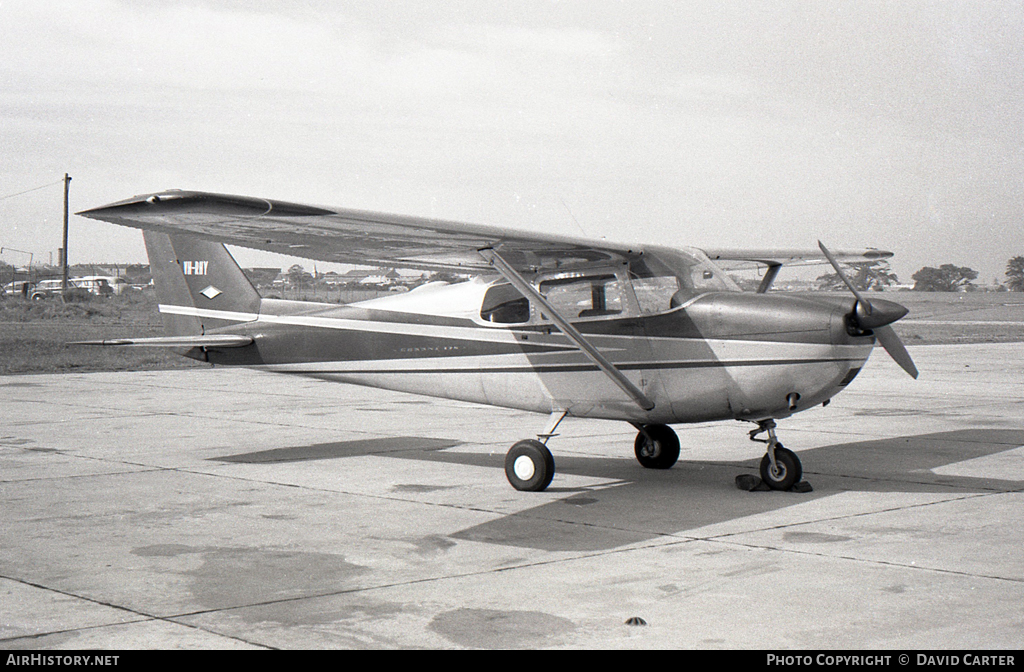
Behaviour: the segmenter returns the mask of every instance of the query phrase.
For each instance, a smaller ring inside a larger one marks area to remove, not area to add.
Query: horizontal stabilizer
[[[72,342],[70,345],[126,346],[153,347],[207,347],[230,348],[243,347],[253,343],[253,338],[248,336],[229,334],[215,334],[211,335],[177,336],[166,337],[128,338]]]

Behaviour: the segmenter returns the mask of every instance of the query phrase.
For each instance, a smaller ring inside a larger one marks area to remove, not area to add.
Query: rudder
[[[144,238],[161,314],[167,334],[171,336],[200,335],[218,328],[257,319],[260,307],[261,297],[223,244],[190,236],[144,231]]]

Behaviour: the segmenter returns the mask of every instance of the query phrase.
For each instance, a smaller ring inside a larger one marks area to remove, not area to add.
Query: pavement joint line
[[[926,480],[903,479],[881,476],[865,476],[846,474],[830,474],[823,472],[814,472],[806,471],[803,473],[826,478],[832,478],[900,484],[905,484],[949,488],[951,491],[960,490],[982,490],[989,494],[1012,493],[1024,491],[1024,483],[1020,483],[1019,487],[1002,488],[977,484],[967,485],[939,482]],[[969,477],[981,481],[995,481],[999,479],[980,477]],[[936,474],[937,479],[943,477]]]
[[[971,572],[890,561],[858,557],[846,555],[833,555],[822,552],[791,548],[781,548],[768,545],[746,544],[735,542],[722,541],[721,543],[742,547],[774,551],[782,553],[818,557],[833,560],[845,560],[861,564],[899,568],[907,570],[929,572],[970,578],[990,580],[1018,584],[1024,584],[1024,578],[1019,578],[972,573]]]
[[[0,483],[16,483],[47,480],[56,480],[110,476],[120,477],[146,473],[167,472],[175,472],[218,479],[225,479],[253,483],[257,483],[279,487],[296,488],[313,492],[415,504],[499,515],[511,515],[505,512],[471,506],[437,502],[431,502],[401,497],[358,492],[282,482],[222,473],[210,472],[184,467],[164,467],[139,464],[128,461],[89,456],[75,456],[84,459],[141,467],[141,471],[127,471],[96,474],[82,474],[54,477],[26,479],[11,481],[0,481]]]
[[[14,484],[47,481],[61,481],[70,479],[74,479],[98,477],[122,476],[128,474],[136,474],[157,472],[169,470],[168,468],[139,465],[145,468],[127,472],[123,471],[95,473],[89,474],[77,474],[47,477],[36,477],[6,480],[0,478],[0,484]]]
[[[140,412],[121,411],[107,407],[78,404],[64,404],[65,407],[84,408],[95,410],[104,411],[105,415],[101,417],[78,419],[78,422],[93,420],[107,420],[126,417],[178,417],[188,419],[203,419],[244,424],[302,429],[323,429],[325,425],[308,425],[289,422],[278,422],[266,421],[250,418],[225,417],[221,415],[208,415],[194,410],[178,411],[169,410]],[[361,430],[344,430],[348,432],[372,434],[374,433]],[[49,424],[42,421],[32,424]],[[67,419],[60,422],[70,422]],[[39,403],[49,403],[40,401]]]
[[[819,476],[823,478],[845,479],[898,484],[906,484],[948,488],[952,491],[959,490],[982,490],[990,494],[1024,492],[1024,481],[1018,487],[1004,488],[976,484],[966,485],[939,482],[927,480],[905,479],[874,475],[867,476],[810,471],[804,470],[804,475]],[[690,460],[679,460],[679,464],[712,465],[725,468],[730,467],[752,471],[757,471],[757,465],[745,465],[741,462],[703,460],[699,461]],[[997,481],[1001,479],[983,477],[972,477],[979,481]],[[752,458],[743,462],[753,461],[758,458]],[[935,478],[943,478],[943,476],[936,474]],[[1014,444],[1003,444],[1008,446]]]
[[[5,638],[0,638],[0,642],[11,642],[26,639],[37,639],[53,635],[77,632],[126,625],[132,625],[148,622],[166,622],[178,626],[182,626],[224,638],[231,639],[251,645],[266,648],[274,648],[266,645],[248,641],[242,638],[217,632],[197,625],[186,623],[180,623],[169,618],[146,613],[133,608],[107,602],[61,589],[43,585],[39,583],[5,575],[0,575],[1,578],[44,591],[87,602],[108,608],[129,613],[139,618],[126,624],[124,621],[99,624],[77,628],[64,629]]]
[[[729,532],[711,536],[706,539],[723,539],[727,537],[802,526],[813,524],[847,520],[863,517],[927,507],[984,497],[988,497],[1008,493],[1002,492],[994,492],[990,493],[945,493],[930,493],[943,497],[935,501],[913,503],[868,511],[860,511],[848,514],[819,518],[812,521],[802,521],[769,526],[737,532]]]
[[[777,551],[783,553],[790,553],[835,559],[843,559],[868,564],[873,564],[903,568],[911,570],[926,571],[970,577],[1018,583],[1024,583],[1024,578],[1016,578],[972,573],[962,571],[880,560],[841,555],[834,555],[817,551],[781,547],[763,544],[747,543],[728,539],[732,537],[756,533],[857,518],[927,507],[937,506],[972,499],[988,497],[1007,493],[1001,492],[965,494],[930,502],[917,503],[870,511],[865,511],[839,516],[835,516],[735,532],[730,532],[704,537],[686,537],[691,539],[722,543],[726,545]]]

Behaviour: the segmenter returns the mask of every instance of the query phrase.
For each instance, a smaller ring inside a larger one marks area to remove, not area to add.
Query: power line
[[[64,183],[63,179],[50,183],[37,187],[24,191],[4,196],[0,196],[0,200],[4,200],[29,193],[35,191],[53,186]]]

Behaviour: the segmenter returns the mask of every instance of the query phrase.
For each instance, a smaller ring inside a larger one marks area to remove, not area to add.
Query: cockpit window
[[[562,316],[568,319],[577,318],[597,317],[622,314],[626,304],[622,283],[613,273],[600,275],[576,275],[542,281],[539,286],[540,292]]]
[[[699,250],[687,248],[683,250],[656,247],[645,249],[642,254],[630,260],[627,275],[624,268],[592,268],[541,276],[537,289],[564,319],[573,320],[582,318],[623,317],[664,312],[676,308],[694,297],[707,292],[738,292],[742,289]],[[499,281],[485,291],[480,311],[481,320],[499,324],[523,324],[538,320],[550,320],[537,305],[531,315],[531,302],[510,284]]]

